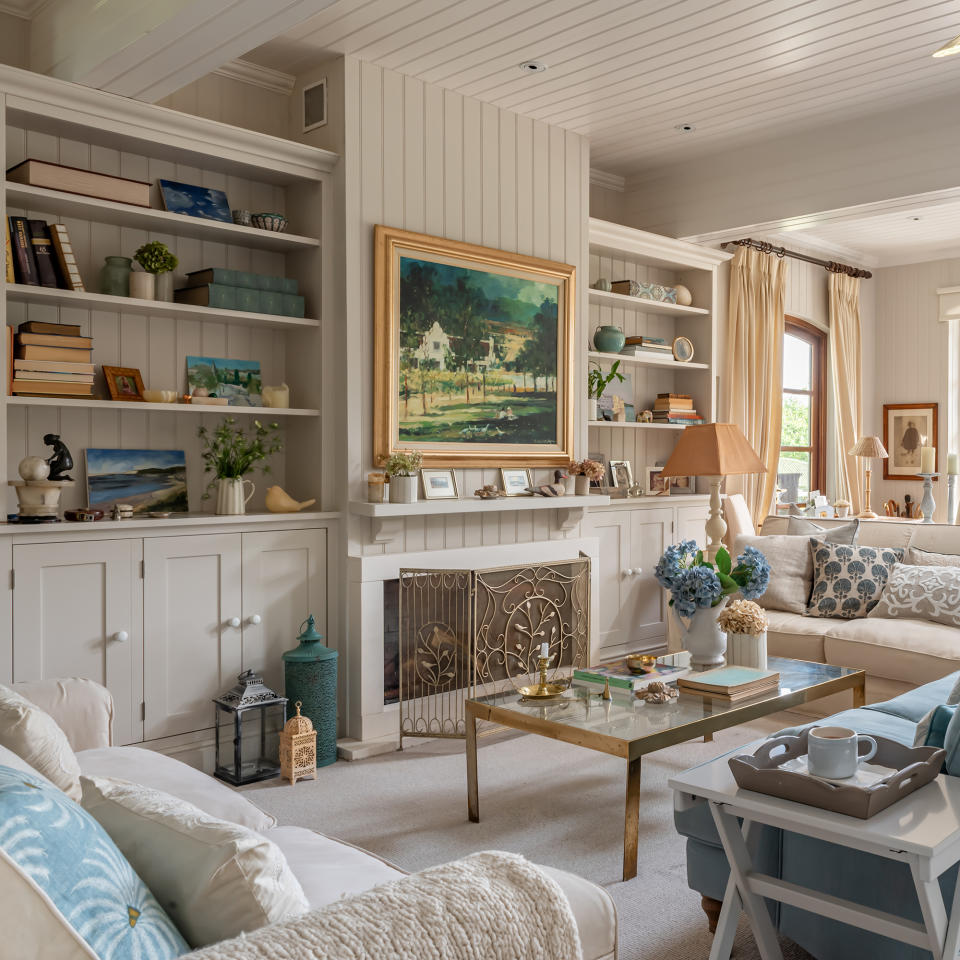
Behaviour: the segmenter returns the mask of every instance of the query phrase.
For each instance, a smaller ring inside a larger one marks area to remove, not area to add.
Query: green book
[[[283,315],[283,295],[280,291],[266,290],[259,291],[260,299],[260,309],[263,313],[275,315]]]
[[[688,675],[680,680],[679,684],[682,688],[702,691],[725,695],[776,685],[779,681],[779,671],[765,670],[735,666],[730,666]]]
[[[305,315],[305,302],[303,297],[295,294],[287,293],[282,293],[282,308],[280,312],[286,316],[303,318]]]

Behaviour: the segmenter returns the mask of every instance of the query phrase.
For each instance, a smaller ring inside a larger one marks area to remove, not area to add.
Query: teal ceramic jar
[[[100,293],[113,296],[128,297],[132,260],[126,257],[118,256],[107,256],[105,260],[105,264],[100,273]]]
[[[624,347],[625,343],[625,335],[619,327],[611,325],[597,327],[593,337],[594,345],[598,351],[608,353],[620,353]]]

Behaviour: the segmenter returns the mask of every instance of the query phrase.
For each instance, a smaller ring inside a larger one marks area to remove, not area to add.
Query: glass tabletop
[[[859,670],[826,664],[771,657],[767,668],[780,672],[780,686],[775,690],[733,704],[685,693],[665,704],[651,704],[616,690],[612,700],[604,701],[601,695],[575,685],[559,699],[547,702],[524,701],[514,690],[473,698],[476,702],[528,718],[553,722],[601,736],[632,742],[658,735],[712,717],[728,716],[731,726],[739,722],[736,715],[749,713],[754,717],[777,712],[794,694],[863,672]]]

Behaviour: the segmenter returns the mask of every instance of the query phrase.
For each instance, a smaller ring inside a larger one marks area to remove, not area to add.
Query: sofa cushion
[[[879,618],[866,618],[845,622],[834,621],[834,628],[824,636],[824,651],[827,662],[840,666],[861,668],[870,674],[920,685],[944,677],[960,668],[960,633],[954,628],[919,620],[887,620]]]
[[[22,958],[68,958],[93,956],[113,960],[174,960],[189,949],[166,913],[102,827],[65,793],[43,779],[11,768],[0,766],[0,915],[6,919],[12,903],[21,913],[3,925],[3,956]]]
[[[800,614],[804,613],[809,598],[813,566],[807,537],[773,536],[740,536],[735,546],[734,555],[739,555],[747,545],[754,547],[764,554],[771,568],[771,575],[767,589],[757,602],[767,610],[779,610]]]
[[[833,621],[822,618],[813,618],[794,613],[770,610],[767,614],[769,623],[768,628],[768,651],[770,655],[817,662],[824,662],[824,637],[835,625]]]
[[[167,793],[194,805],[211,816],[262,832],[276,825],[276,818],[260,810],[243,795],[213,777],[170,757],[152,750],[129,746],[125,747],[111,747],[82,751],[76,755],[81,773],[86,776],[121,779]]]
[[[575,918],[580,939],[583,960],[615,960],[617,939],[617,920],[616,911],[611,897],[604,889],[589,881],[560,869],[541,865],[541,870],[557,882],[566,896]]]
[[[944,748],[947,729],[952,718],[957,709],[957,705],[951,705],[941,704],[927,713],[917,725],[914,740],[914,746],[933,746],[937,748]]]
[[[196,806],[162,792],[122,780],[82,777],[84,808],[101,824],[171,916],[192,947],[203,947],[306,912],[310,908],[302,889],[278,847],[260,833],[210,816]]]
[[[80,800],[79,765],[64,733],[50,716],[19,694],[9,688],[0,686],[0,744],[16,754],[74,800]]]
[[[944,766],[947,773],[952,776],[960,776],[960,711],[954,707],[945,732],[943,746],[946,751]]]
[[[905,558],[907,563],[920,566],[939,566],[954,567],[960,565],[960,555],[954,554],[946,554],[928,551],[911,546],[908,550]]]
[[[916,724],[899,716],[865,708],[853,708],[834,715],[829,718],[830,725],[849,727],[861,734],[886,737],[908,746],[913,746]],[[787,728],[774,735],[795,734],[811,726],[824,726],[824,719],[820,719],[794,727]]]
[[[846,523],[828,528],[820,525],[806,517],[790,516],[788,520],[787,534],[793,536],[816,536],[824,533],[823,539],[829,542],[839,544],[852,544],[857,542],[860,523],[859,519],[854,519]]]
[[[7,767],[27,773],[37,777],[48,783],[51,781],[44,777],[29,764],[18,755],[4,746],[0,745],[0,766]]]
[[[909,544],[910,548],[932,554],[948,555],[953,554],[960,554],[960,527],[954,525],[941,523],[933,524],[918,524],[910,525],[912,529]]]
[[[867,705],[865,709],[874,710],[901,717],[915,723],[919,723],[925,715],[938,705],[951,702],[951,697],[960,674],[952,673],[887,700]]]
[[[919,619],[960,628],[960,566],[914,565],[899,563],[894,565],[878,602],[868,615],[877,617]]]
[[[14,682],[12,689],[49,715],[64,733],[71,747],[75,751],[109,746],[112,742],[112,724],[114,713],[113,699],[109,691],[102,685],[89,678],[69,678]]]
[[[854,545],[837,545],[821,539],[810,539],[814,570],[813,585],[807,612],[810,616],[849,619],[864,617],[878,601],[884,585],[894,564],[902,560],[903,550]]]

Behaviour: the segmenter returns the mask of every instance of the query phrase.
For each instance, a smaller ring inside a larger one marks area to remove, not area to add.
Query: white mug
[[[853,729],[837,726],[811,727],[808,732],[808,767],[811,774],[828,779],[845,779],[855,775],[861,762],[866,762],[873,758],[877,751],[877,744],[873,737],[857,734]],[[863,755],[859,754],[861,740],[870,745],[869,751]]]

